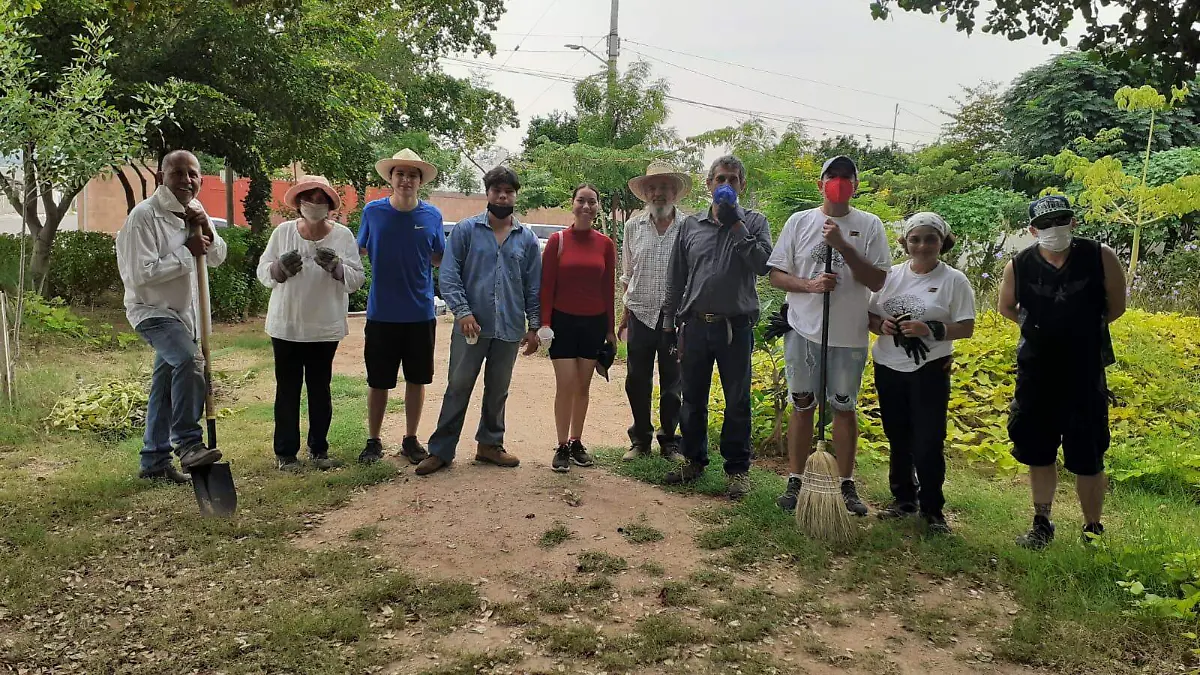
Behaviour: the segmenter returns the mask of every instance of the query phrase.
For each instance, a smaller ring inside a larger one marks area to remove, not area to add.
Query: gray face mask
[[[1069,226],[1056,226],[1043,229],[1039,229],[1037,233],[1037,241],[1041,247],[1053,252],[1061,252],[1070,247],[1073,238],[1071,230]]]

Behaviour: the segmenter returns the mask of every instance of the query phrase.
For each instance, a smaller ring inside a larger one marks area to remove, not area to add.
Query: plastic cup
[[[464,335],[466,343],[469,345],[474,345],[478,343],[479,337],[478,335],[472,336],[466,336]]]
[[[541,346],[548,349],[554,337],[554,331],[549,326],[543,326],[537,331],[537,335],[541,343]]]

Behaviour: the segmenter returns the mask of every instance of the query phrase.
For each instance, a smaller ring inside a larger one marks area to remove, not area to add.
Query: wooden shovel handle
[[[206,387],[205,410],[211,431],[216,415],[212,385],[209,334],[211,330],[211,310],[206,255],[202,254],[195,256],[199,305],[199,313],[198,317],[201,349],[204,361],[204,375]],[[197,227],[191,229],[192,235],[201,234],[201,229]],[[210,444],[214,444],[210,438]]]

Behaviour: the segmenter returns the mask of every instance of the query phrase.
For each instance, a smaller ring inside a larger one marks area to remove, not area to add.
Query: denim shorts
[[[827,376],[827,400],[834,409],[844,411],[854,410],[868,353],[868,347],[832,347],[828,348],[829,362]],[[804,394],[813,395],[812,402],[804,408],[816,407],[817,403],[815,394],[820,386],[821,345],[811,341],[794,331],[789,331],[785,336],[785,350],[786,374],[789,390],[793,397]]]

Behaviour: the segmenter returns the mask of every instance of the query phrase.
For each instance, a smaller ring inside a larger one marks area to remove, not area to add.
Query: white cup
[[[468,345],[474,345],[478,343],[479,337],[478,335],[472,336],[468,336],[464,335],[465,340]]]
[[[548,343],[552,341],[554,337],[554,331],[549,326],[542,326],[537,332],[538,338],[544,343]]]

